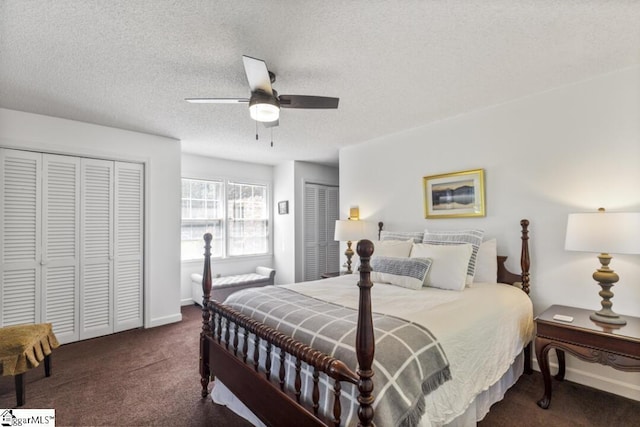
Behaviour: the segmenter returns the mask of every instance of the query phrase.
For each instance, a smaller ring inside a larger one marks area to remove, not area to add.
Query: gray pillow
[[[406,258],[379,256],[372,258],[371,263],[372,271],[371,276],[371,280],[375,282],[387,283],[415,290],[422,288],[431,266],[431,260],[427,258]]]

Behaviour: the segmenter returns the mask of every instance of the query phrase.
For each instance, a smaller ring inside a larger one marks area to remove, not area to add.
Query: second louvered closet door
[[[43,238],[42,261],[42,321],[52,323],[57,337],[62,343],[79,340],[79,323],[78,308],[79,304],[80,228],[80,158],[44,154],[43,159],[43,223],[42,230]]]

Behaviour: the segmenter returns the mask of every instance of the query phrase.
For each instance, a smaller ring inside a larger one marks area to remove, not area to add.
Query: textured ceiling
[[[302,160],[337,165],[339,148],[532,94],[640,63],[640,1],[608,0],[518,1],[510,0],[426,1],[333,1],[311,2],[290,1],[84,0],[1,0],[0,5],[0,106],[7,108],[173,137],[181,140],[183,152],[270,164],[286,160]],[[185,97],[249,97],[249,91],[241,59],[243,54],[263,59],[278,78],[273,87],[281,93],[340,97],[338,110],[283,110],[270,147],[270,132],[259,126],[260,140],[255,141],[255,122],[250,119],[246,104],[186,104]]]

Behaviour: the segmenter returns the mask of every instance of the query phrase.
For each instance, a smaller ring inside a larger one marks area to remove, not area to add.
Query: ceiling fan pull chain
[[[271,147],[273,147],[273,128],[270,128],[271,132]]]
[[[258,125],[257,121],[255,122],[256,126],[256,142],[259,139],[258,134]]]

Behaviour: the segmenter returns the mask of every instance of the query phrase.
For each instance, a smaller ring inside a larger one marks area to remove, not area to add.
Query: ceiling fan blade
[[[246,74],[251,91],[254,92],[260,90],[272,96],[271,78],[265,62],[262,60],[243,55],[243,61]]]
[[[315,96],[295,95],[280,95],[278,98],[280,102],[280,106],[283,108],[316,109],[334,109],[338,108],[339,98]]]
[[[266,128],[270,128],[274,127],[279,126],[279,120],[274,120],[276,121],[268,122],[263,122],[264,127]]]
[[[224,104],[233,103],[248,103],[250,99],[246,98],[186,98],[185,101],[192,103],[220,103]]]

